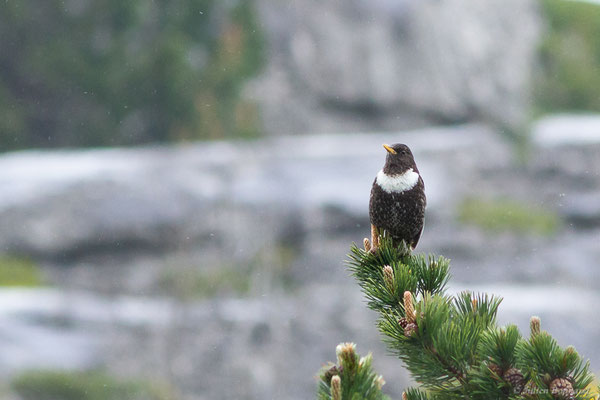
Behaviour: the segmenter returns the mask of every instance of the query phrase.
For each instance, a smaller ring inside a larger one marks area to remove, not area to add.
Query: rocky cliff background
[[[428,204],[425,229],[418,251],[451,257],[451,290],[485,291],[504,297],[499,314],[500,323],[516,322],[524,332],[533,313],[562,345],[574,344],[599,372],[600,354],[595,340],[600,328],[595,316],[600,241],[600,119],[594,95],[596,51],[592,44],[598,5],[566,1],[374,0],[285,2],[268,0],[222,2],[181,0],[170,6],[132,2],[122,10],[111,4],[96,10],[90,1],[46,8],[67,21],[85,20],[91,32],[75,47],[64,34],[54,37],[56,26],[0,43],[13,57],[1,57],[0,128],[3,149],[21,149],[0,154],[0,395],[8,399],[37,400],[61,398],[102,399],[304,399],[314,396],[317,369],[334,355],[335,344],[354,340],[362,354],[373,350],[376,370],[385,376],[387,394],[398,399],[409,379],[400,362],[386,353],[361,294],[342,263],[351,245],[369,234],[368,199],[371,182],[385,159],[381,143],[404,142],[412,148],[425,181]],[[5,5],[4,21],[34,32],[27,20],[43,26],[44,14],[24,13],[33,2]],[[57,53],[57,57],[35,59],[61,68],[40,69],[29,57]],[[43,71],[63,80],[57,86]],[[113,78],[94,83],[89,76]],[[81,55],[75,69],[70,55]],[[94,43],[95,55],[83,51]]]
[[[434,124],[473,121],[486,121],[517,128],[527,120],[533,69],[542,26],[539,5],[533,1],[492,1],[484,3],[473,1],[362,1],[306,1],[290,3],[262,0],[257,3],[269,42],[266,72],[248,89],[261,105],[267,131],[293,133],[389,130]]]

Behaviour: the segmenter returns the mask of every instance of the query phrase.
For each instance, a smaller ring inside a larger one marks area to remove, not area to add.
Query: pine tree
[[[531,317],[529,338],[523,337],[515,325],[497,327],[496,315],[502,299],[491,295],[466,291],[453,296],[446,293],[446,286],[449,279],[449,259],[412,253],[404,246],[394,247],[388,238],[383,237],[378,251],[374,254],[369,251],[369,242],[365,239],[365,250],[352,245],[347,265],[367,298],[367,306],[379,314],[378,327],[388,348],[402,361],[420,387],[406,389],[401,400],[474,399],[539,399],[588,400],[597,398],[591,387],[594,378],[589,369],[589,362],[584,361],[572,346],[561,348],[550,334],[541,330],[539,317]],[[317,399],[386,399],[381,390],[383,378],[371,370],[371,356],[361,358],[355,354],[354,345],[345,343],[338,346],[338,365],[330,364],[321,370]]]

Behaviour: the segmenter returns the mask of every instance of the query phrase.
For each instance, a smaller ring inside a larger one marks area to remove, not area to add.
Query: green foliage
[[[142,381],[117,379],[101,372],[72,372],[48,370],[34,370],[25,372],[13,379],[11,383],[12,389],[19,395],[22,400],[125,400],[133,399],[140,400],[162,400],[173,399],[172,394],[167,390],[150,383]]]
[[[502,329],[497,328],[486,331],[482,335],[478,350],[482,357],[498,366],[502,369],[507,369],[511,366],[515,365],[515,354],[516,346],[521,338],[520,333],[515,325],[510,325]]]
[[[541,5],[547,21],[547,32],[542,43],[540,51],[540,70],[536,77],[534,94],[536,104],[540,111],[581,110],[600,111],[600,73],[600,44],[597,39],[600,35],[600,9],[598,5],[586,2],[557,0],[541,0]]]
[[[336,398],[333,392],[332,383],[332,378],[337,375],[340,379],[340,399],[363,400],[384,400],[389,398],[382,393],[381,388],[384,383],[383,378],[375,373],[372,368],[372,358],[371,354],[361,358],[355,351],[355,345],[351,343],[341,343],[336,350],[338,358],[338,365],[330,363],[323,367],[319,373],[319,383],[318,387],[317,398],[321,400],[330,400]]]
[[[589,371],[589,362],[584,363],[579,355],[572,346],[563,349],[559,347],[556,341],[546,332],[542,332],[532,336],[529,341],[519,343],[522,356],[519,362],[522,369],[527,372],[537,387],[542,388],[548,387],[552,379],[557,378],[567,378],[573,385],[573,390],[584,392],[587,387],[593,382],[594,378]],[[581,397],[589,400],[589,395]]]
[[[217,0],[131,1],[109,0],[98,2],[90,1],[25,0],[0,2],[0,150],[27,147],[125,145],[161,141],[249,136],[258,134],[259,129],[257,111],[254,105],[240,101],[239,92],[243,82],[259,70],[263,61],[263,38],[250,0],[240,0],[226,4]]]
[[[496,315],[502,299],[485,294],[475,294],[465,291],[450,297],[444,290],[449,276],[449,261],[441,257],[412,255],[405,246],[394,247],[391,240],[384,236],[381,241],[379,251],[373,254],[352,245],[348,265],[368,300],[368,306],[379,313],[378,326],[389,349],[402,360],[420,387],[408,389],[402,397],[407,400],[466,399],[480,400],[499,399],[558,399],[557,388],[563,388],[563,398],[592,399],[592,393],[586,390],[594,379],[588,365],[572,347],[562,349],[548,333],[540,331],[538,318],[532,318],[530,340],[523,338],[514,324],[500,329],[496,324]],[[332,374],[324,375],[326,371],[338,371],[339,367],[330,366],[322,371],[319,393],[322,399],[330,399],[328,390]]]
[[[516,346],[521,340],[521,336],[515,325],[510,325],[505,328],[494,328],[482,333],[478,346],[478,353],[483,361],[479,366],[479,369],[473,369],[472,378],[474,394],[477,398],[507,398],[511,392],[511,387],[510,383],[504,380],[502,374],[503,372],[516,365]]]
[[[521,203],[514,200],[506,199],[500,199],[488,200],[473,198],[463,200],[459,207],[459,220],[464,223],[477,225],[486,230],[494,232],[505,231],[512,231],[522,233],[530,233],[542,235],[550,235],[556,232],[560,224],[560,219],[556,214],[542,208]]]
[[[381,239],[383,244],[375,255],[353,245],[349,256],[348,267],[359,282],[368,300],[369,307],[377,311],[393,309],[399,304],[405,291],[421,294],[430,293],[436,294],[443,292],[449,278],[448,270],[449,266],[449,260],[442,257],[436,258],[432,256],[412,255],[406,246],[397,247],[391,246],[391,239],[384,235]],[[391,291],[385,284],[381,265],[390,265],[394,272],[394,286]]]
[[[0,286],[24,286],[33,287],[42,285],[43,283],[42,275],[40,269],[30,260],[23,258],[11,256],[0,256]]]
[[[420,390],[413,388],[409,388],[405,391],[406,399],[407,400],[429,400],[429,396],[424,392]]]

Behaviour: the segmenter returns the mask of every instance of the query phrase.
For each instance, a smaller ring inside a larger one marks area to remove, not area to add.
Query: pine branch
[[[330,363],[322,368],[319,374],[318,399],[323,400],[359,399],[374,400],[385,400],[389,398],[382,393],[381,389],[385,382],[381,376],[376,374],[372,369],[372,358],[371,354],[361,358],[355,351],[355,344],[351,343],[342,343],[337,346],[336,351],[338,362],[337,364]]]
[[[352,245],[347,264],[366,298],[368,307],[380,314],[377,325],[389,350],[402,360],[421,388],[408,389],[403,395],[403,400],[474,399],[543,399],[588,400],[595,398],[588,389],[594,378],[589,371],[589,362],[585,362],[572,346],[562,349],[548,333],[541,331],[539,318],[533,317],[531,321],[531,336],[528,340],[522,337],[516,326],[496,327],[496,314],[503,299],[485,294],[476,294],[466,291],[450,297],[445,291],[449,278],[449,260],[431,255],[412,254],[405,245],[395,247],[390,239],[384,235],[375,254]],[[355,365],[338,355],[340,365],[331,365],[322,373],[319,389],[319,399],[333,399],[332,388],[339,384],[341,399],[368,398],[385,398],[356,394],[382,396],[378,383],[382,379],[371,372],[362,375],[348,372],[345,362]],[[365,371],[370,371],[370,355],[363,363]],[[364,391],[369,388],[378,388],[372,392]]]
[[[474,370],[472,380],[473,392],[474,398],[488,399],[489,398],[508,398],[512,394],[519,394],[523,391],[524,385],[524,379],[521,372],[514,369],[516,362],[516,348],[518,343],[522,340],[518,330],[515,325],[510,325],[505,328],[492,328],[482,333],[478,346],[477,351],[482,361],[478,369]],[[505,379],[505,376],[512,378],[512,383]]]
[[[531,388],[549,392],[551,397],[544,398],[591,399],[591,394],[587,389],[594,379],[593,375],[589,372],[589,362],[585,362],[579,355],[573,346],[569,346],[564,349],[560,348],[554,338],[544,331],[540,331],[538,326],[537,330],[532,328],[532,334],[529,341],[522,341],[518,346],[518,363],[523,370],[527,372],[531,380]],[[535,321],[532,317],[532,325],[540,320]]]

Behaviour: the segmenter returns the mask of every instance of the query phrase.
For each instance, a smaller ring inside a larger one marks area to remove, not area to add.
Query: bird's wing
[[[424,223],[421,227],[421,228],[417,234],[415,235],[411,241],[411,246],[413,250],[415,249],[419,241],[423,231],[424,225]]]

